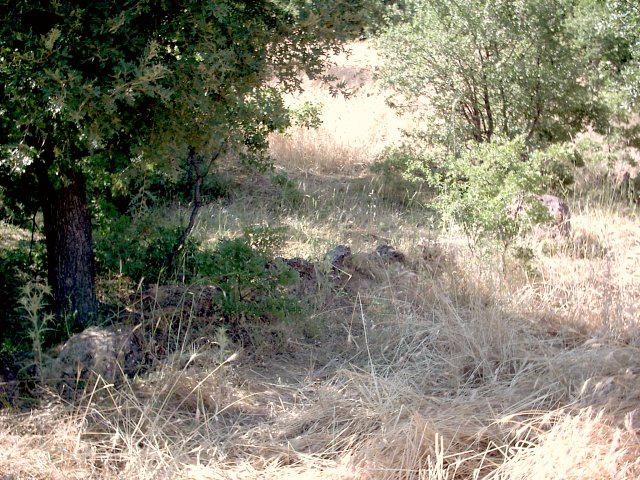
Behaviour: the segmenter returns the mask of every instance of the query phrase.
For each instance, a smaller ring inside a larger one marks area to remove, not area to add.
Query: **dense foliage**
[[[285,318],[300,311],[300,300],[291,293],[289,287],[295,286],[299,275],[282,260],[273,260],[274,253],[283,245],[284,237],[278,229],[248,228],[240,238],[222,238],[213,249],[196,256],[195,260],[198,274],[218,288],[218,294],[215,299],[221,316],[233,325],[249,320],[262,319],[268,320]]]
[[[536,200],[535,194],[543,191],[545,177],[540,174],[539,164],[535,161],[523,161],[526,151],[523,139],[519,138],[511,141],[496,141],[489,143],[480,144],[458,156],[447,156],[437,159],[437,167],[430,176],[430,180],[440,193],[434,205],[445,220],[461,226],[467,236],[476,243],[485,240],[497,240],[501,247],[508,248],[519,235],[527,231],[540,220],[545,218],[545,210]]]
[[[0,331],[0,351],[29,350],[31,346],[28,340],[28,333],[31,328],[29,319],[25,317],[23,309],[19,307],[19,301],[23,294],[24,287],[34,278],[43,273],[43,253],[40,245],[36,245],[37,250],[30,256],[28,246],[20,244],[16,247],[0,252],[0,292],[3,302],[0,306],[0,314],[2,318],[2,327]]]
[[[426,1],[416,0],[412,4],[405,21],[388,30],[379,43],[387,64],[382,73],[383,82],[394,86],[405,97],[405,106],[415,107],[419,96],[428,96],[428,106],[435,112],[436,122],[430,126],[433,140],[438,143],[445,142],[454,147],[467,141],[488,142],[497,135],[507,139],[523,135],[527,142],[536,144],[568,139],[588,122],[600,118],[602,108],[592,87],[580,80],[586,71],[585,58],[577,49],[566,21],[572,14],[572,2],[565,0],[472,1],[456,2],[445,0]]]

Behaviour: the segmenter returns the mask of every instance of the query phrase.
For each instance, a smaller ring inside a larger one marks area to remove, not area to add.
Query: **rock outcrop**
[[[375,253],[379,257],[384,260],[388,261],[392,261],[403,262],[405,258],[404,254],[400,252],[393,247],[389,245],[385,244],[381,244],[376,248]]]
[[[114,330],[98,327],[90,327],[82,332],[74,335],[65,343],[56,359],[50,364],[44,373],[44,377],[59,391],[63,398],[72,399],[77,398],[79,393],[93,389],[97,382],[102,381],[106,383],[120,384],[126,376],[131,377],[138,373],[144,361],[144,354],[139,338],[130,330]]]
[[[244,326],[224,324],[216,298],[219,291],[215,286],[165,285],[146,290],[132,298],[133,305],[127,316],[120,315],[120,327],[91,327],[71,337],[61,348],[58,355],[42,371],[42,378],[66,399],[75,401],[102,384],[120,385],[128,377],[132,377],[151,366],[156,360],[165,358],[177,349],[176,338],[187,333],[180,331],[182,319],[188,318],[191,326],[187,343],[193,342],[206,349],[211,333],[221,327],[230,329],[229,333],[231,340],[238,336]],[[339,245],[328,252],[323,260],[330,265],[329,278],[335,287],[344,288],[346,284],[355,284],[359,278],[376,281],[375,268],[385,268],[391,262],[401,264],[405,258],[403,254],[390,245],[382,244],[373,252],[352,254],[350,246]],[[305,298],[318,292],[317,265],[310,261],[298,257],[290,259],[276,258],[298,273],[299,281],[291,291],[294,295]]]

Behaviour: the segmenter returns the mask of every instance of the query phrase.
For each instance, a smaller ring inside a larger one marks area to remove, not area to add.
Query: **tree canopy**
[[[337,30],[330,22],[340,9],[324,5],[324,10],[307,10],[290,3],[225,1],[47,2],[17,1],[2,16],[2,42],[3,110],[7,137],[3,139],[17,168],[39,153],[43,143],[55,144],[57,162],[75,168],[103,167],[104,163],[133,160],[138,163],[167,161],[186,157],[189,146],[205,156],[220,149],[223,142],[243,145],[253,152],[264,144],[264,133],[285,123],[279,93],[299,87],[299,71],[316,76],[325,68],[328,54],[338,49],[349,29]]]
[[[381,76],[383,80],[397,89],[411,107],[417,97],[425,95],[440,124],[431,126],[434,141],[451,144],[464,141],[489,142],[496,136],[509,139],[524,136],[528,143],[539,144],[565,140],[589,123],[601,118],[603,107],[592,84],[584,81],[588,59],[578,51],[567,23],[573,12],[573,2],[565,0],[468,1],[460,2],[445,0],[414,0],[404,21],[389,29],[380,41],[386,64]]]

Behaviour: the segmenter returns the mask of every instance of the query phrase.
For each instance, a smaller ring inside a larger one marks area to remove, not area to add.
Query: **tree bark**
[[[45,168],[39,178],[41,203],[46,241],[48,265],[48,279],[53,292],[55,313],[60,321],[66,320],[76,329],[83,329],[97,318],[97,302],[95,288],[95,272],[91,220],[87,201],[85,177],[81,172],[64,172],[59,181],[54,183]]]

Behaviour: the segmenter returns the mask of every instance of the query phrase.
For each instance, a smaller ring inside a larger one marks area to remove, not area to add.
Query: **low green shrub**
[[[545,185],[549,180],[542,172],[536,159],[528,157],[522,138],[508,141],[497,141],[476,145],[464,151],[457,158],[447,154],[435,160],[439,168],[433,171],[430,180],[439,192],[434,204],[444,220],[458,225],[473,243],[499,244],[506,250],[516,238],[547,217],[546,209],[536,200],[536,194],[543,192]]]
[[[575,181],[574,172],[576,168],[580,168],[585,166],[585,162],[583,156],[578,148],[571,143],[566,143],[553,144],[542,150],[538,150],[532,153],[531,160],[538,165],[541,173],[545,180],[543,186],[546,191],[561,194],[565,193]]]
[[[319,127],[322,123],[322,119],[321,117],[324,104],[307,101],[300,105],[289,109],[289,115],[292,124],[299,127],[303,127],[309,129],[314,129]]]
[[[409,183],[413,183],[423,181],[430,175],[432,168],[426,161],[425,163],[426,158],[411,151],[403,147],[392,147],[386,149],[379,159],[371,165],[370,169],[372,173],[378,174],[390,179],[402,180]]]
[[[431,166],[424,162],[424,158],[403,148],[393,147],[385,150],[378,160],[370,166],[370,171],[375,175],[374,181],[378,180],[380,184],[379,193],[383,199],[393,204],[398,204],[404,206],[411,206],[420,193],[424,192],[427,185],[425,181],[431,173]]]
[[[204,248],[192,238],[188,239],[173,270],[165,271],[165,259],[181,232],[180,228],[158,226],[152,219],[133,221],[127,217],[121,217],[118,222],[113,222],[96,240],[97,261],[102,274],[115,273],[128,277],[136,282],[153,283],[190,282],[214,285],[220,290],[214,302],[223,320],[236,324],[244,319],[281,319],[300,311],[300,302],[289,293],[288,287],[297,281],[299,275],[282,261],[273,260],[275,253],[284,243],[284,229],[261,227],[248,227],[239,238],[222,238],[212,247]]]
[[[193,237],[189,237],[181,252],[179,261],[174,262],[173,271],[166,271],[166,255],[172,250],[175,243],[182,233],[182,228],[158,225],[152,214],[148,214],[134,219],[128,216],[121,216],[104,223],[96,232],[95,239],[96,262],[98,267],[98,272],[103,274],[108,272],[120,274],[130,278],[136,282],[153,283],[161,283],[169,281],[178,273],[188,273],[199,244]]]
[[[218,287],[219,293],[216,300],[222,315],[227,320],[235,324],[244,320],[267,319],[283,319],[300,311],[300,303],[287,289],[299,279],[297,273],[280,260],[273,260],[274,249],[281,243],[282,231],[262,228],[247,229],[241,238],[221,238],[213,249],[199,252],[195,258],[197,275],[205,281]]]
[[[536,199],[536,195],[546,190],[550,184],[561,182],[560,175],[549,174],[541,165],[541,160],[547,158],[542,155],[530,155],[521,136],[513,140],[497,140],[485,143],[471,143],[456,154],[444,149],[433,149],[420,153],[405,149],[394,149],[387,152],[383,160],[374,165],[373,171],[395,180],[429,189],[433,198],[429,205],[439,214],[442,223],[456,225],[462,229],[472,245],[491,246],[499,245],[506,251],[516,238],[547,217],[546,211]],[[549,159],[554,154],[549,151]],[[562,176],[562,181],[569,181]]]

